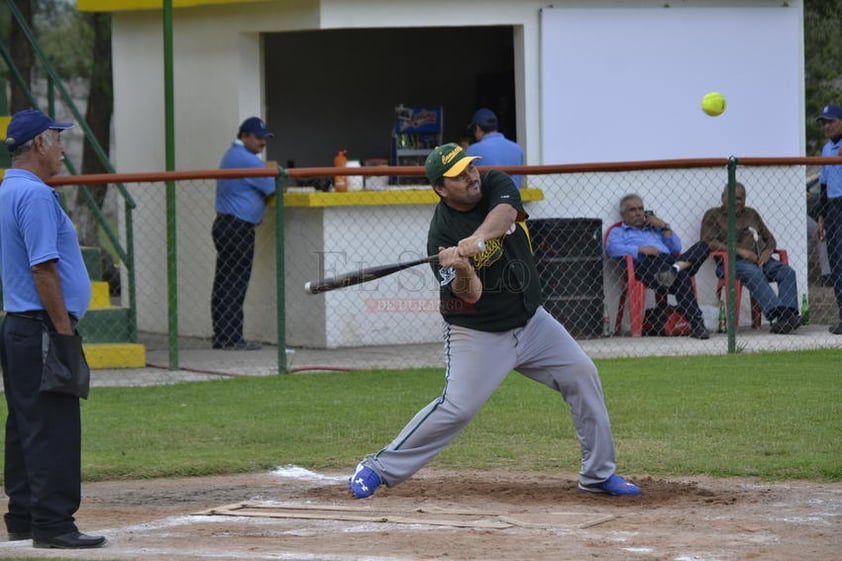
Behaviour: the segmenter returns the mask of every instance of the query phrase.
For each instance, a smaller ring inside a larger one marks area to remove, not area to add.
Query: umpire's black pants
[[[42,345],[43,321],[7,315],[3,323],[0,344],[0,362],[3,372],[4,391],[8,409],[5,434],[5,491],[9,498],[9,508],[4,517],[8,532],[23,533],[31,531],[34,538],[48,538],[75,531],[74,516],[81,503],[81,428],[79,398],[66,394],[39,391],[42,368]]]
[[[212,235],[217,255],[211,302],[211,310],[213,329],[213,346],[223,346],[243,341],[243,306],[253,266],[255,239],[255,225],[232,216],[218,214],[212,226]]]

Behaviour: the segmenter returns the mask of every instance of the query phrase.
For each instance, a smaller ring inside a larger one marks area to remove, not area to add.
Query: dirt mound
[[[842,549],[842,484],[820,484],[802,481],[774,483],[743,479],[629,477],[644,490],[639,497],[611,497],[578,491],[575,474],[424,471],[396,488],[380,488],[372,498],[361,501],[351,498],[345,482],[348,474],[323,474],[287,469],[269,473],[220,477],[98,483],[85,485],[83,503],[77,520],[83,531],[107,535],[110,544],[104,549],[85,552],[84,558],[156,561],[243,560],[407,561],[442,559],[453,561],[596,559],[607,561],[693,559],[715,561],[758,559],[780,561],[835,558]],[[32,549],[29,542],[0,543],[0,557],[53,556],[52,552]]]

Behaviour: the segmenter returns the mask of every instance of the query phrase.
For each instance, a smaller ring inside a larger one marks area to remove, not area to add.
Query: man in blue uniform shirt
[[[105,543],[105,537],[81,534],[73,521],[81,501],[81,425],[79,396],[40,390],[44,366],[43,335],[48,331],[74,336],[76,322],[85,314],[90,301],[91,287],[74,226],[60,205],[57,194],[45,181],[60,172],[65,150],[60,138],[61,131],[73,127],[73,123],[58,123],[37,109],[15,113],[9,123],[5,142],[11,156],[12,168],[6,171],[0,190],[0,268],[2,272],[4,320],[0,340],[0,361],[8,412],[5,437],[5,489],[10,501],[4,519],[10,541],[32,539],[34,547],[70,549],[99,547]]]
[[[826,239],[827,243],[828,257],[831,269],[831,279],[838,308],[838,322],[830,326],[829,331],[838,335],[842,334],[842,165],[823,165],[820,171],[821,199],[817,224],[817,236],[819,240]],[[822,150],[822,157],[839,157],[842,140],[842,107],[834,104],[825,106],[817,119],[828,139]]]
[[[466,152],[469,156],[478,156],[482,158],[481,165],[486,166],[518,166],[523,165],[524,161],[523,151],[518,144],[506,138],[502,133],[498,132],[498,119],[494,112],[486,108],[481,108],[475,112],[469,127],[476,142],[467,147]],[[522,187],[522,175],[510,175],[518,188]]]
[[[255,227],[262,222],[267,197],[275,192],[275,179],[271,177],[251,177],[245,178],[218,179],[215,208],[217,215],[211,230],[217,256],[211,302],[213,333],[213,349],[236,350],[256,350],[261,348],[261,344],[245,341],[243,337],[243,306],[253,266],[255,242]],[[257,117],[250,117],[241,124],[237,137],[224,155],[220,165],[220,169],[263,168],[266,163],[258,156],[265,148],[267,139],[274,136],[266,127],[264,121]]]

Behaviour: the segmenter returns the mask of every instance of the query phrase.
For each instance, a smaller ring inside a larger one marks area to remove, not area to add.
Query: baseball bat
[[[438,254],[411,261],[371,267],[316,281],[306,281],[304,288],[307,293],[313,295],[337,289],[344,288],[371,281],[423,263],[429,263],[438,260]],[[485,241],[480,241],[477,246],[481,253],[485,247]]]

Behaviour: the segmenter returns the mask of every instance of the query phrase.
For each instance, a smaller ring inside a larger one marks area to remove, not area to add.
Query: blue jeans
[[[757,300],[768,320],[770,312],[780,307],[798,310],[798,291],[795,270],[775,259],[770,259],[763,267],[741,258],[737,258],[735,275],[750,292],[752,297]],[[717,273],[721,278],[724,274],[723,267],[720,263],[717,267]],[[777,295],[770,285],[770,281],[778,284]]]

